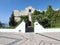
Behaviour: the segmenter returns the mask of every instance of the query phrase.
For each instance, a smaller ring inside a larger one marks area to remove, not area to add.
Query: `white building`
[[[13,11],[14,13],[16,23],[17,22],[21,20],[19,16],[25,16],[25,15],[29,17],[29,21],[31,21],[31,15],[34,11],[35,9],[31,6],[26,7],[24,10],[18,11],[20,10],[15,10]]]

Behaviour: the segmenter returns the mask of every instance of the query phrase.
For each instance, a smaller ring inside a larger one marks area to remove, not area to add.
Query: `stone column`
[[[31,13],[29,13],[29,17],[28,15],[29,19],[29,21],[33,21],[31,19]]]

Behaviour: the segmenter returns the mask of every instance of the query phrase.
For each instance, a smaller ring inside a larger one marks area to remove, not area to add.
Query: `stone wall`
[[[33,7],[29,6],[23,10],[19,11],[20,10],[14,10],[13,13],[14,11],[15,20],[16,22],[20,21],[19,15],[20,16],[25,16],[25,15],[29,16],[29,20],[31,21],[31,17],[30,16],[34,11],[35,9]],[[28,11],[31,10],[31,12]]]

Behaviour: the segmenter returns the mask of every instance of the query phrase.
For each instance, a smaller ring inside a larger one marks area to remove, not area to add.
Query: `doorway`
[[[29,21],[26,21],[26,32],[34,32],[33,28],[31,24],[31,21],[27,20]]]

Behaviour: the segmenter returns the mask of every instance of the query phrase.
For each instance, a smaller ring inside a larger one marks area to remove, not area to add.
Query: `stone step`
[[[33,26],[29,26],[26,28],[26,32],[34,32],[33,28],[31,27]]]

